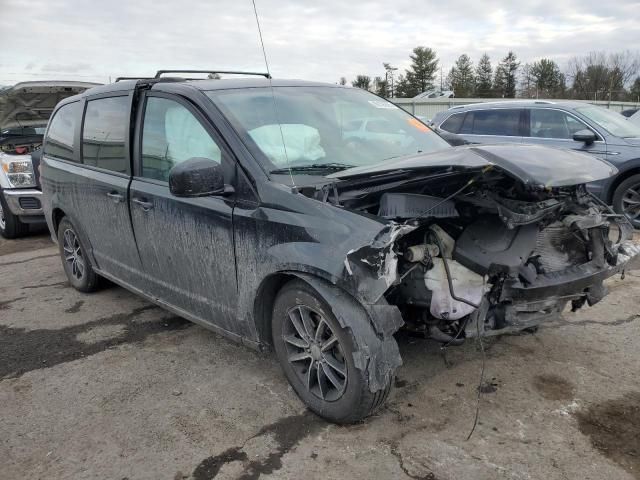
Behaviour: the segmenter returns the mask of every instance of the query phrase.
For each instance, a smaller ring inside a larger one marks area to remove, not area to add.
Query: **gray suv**
[[[628,121],[618,113],[601,107],[581,102],[567,101],[526,100],[495,102],[458,106],[437,114],[432,121],[432,127],[451,144],[474,143],[516,143],[537,144],[575,150],[595,155],[615,165],[619,172],[614,177],[589,184],[590,190],[613,207],[617,212],[626,214],[636,228],[640,228],[640,127]]]

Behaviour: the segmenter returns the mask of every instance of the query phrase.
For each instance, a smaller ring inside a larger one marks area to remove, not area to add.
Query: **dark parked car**
[[[617,167],[618,175],[590,184],[589,189],[607,203],[612,204],[616,212],[626,214],[636,228],[640,228],[640,127],[616,112],[582,102],[529,100],[519,101],[491,102],[455,107],[436,115],[430,125],[452,143],[460,141],[471,143],[521,143],[545,145],[581,151],[605,159]]]
[[[453,148],[415,118],[390,103],[360,89],[300,81],[271,81],[264,78],[187,81],[173,77],[118,82],[66,99],[57,106],[45,135],[42,177],[46,218],[70,283],[80,291],[90,292],[103,276],[173,312],[256,349],[274,349],[288,381],[311,410],[334,422],[352,422],[362,419],[384,403],[402,360],[393,334],[402,327],[448,345],[459,345],[468,338],[521,330],[558,316],[569,302],[575,309],[598,302],[606,293],[602,280],[624,270],[640,249],[629,240],[631,228],[624,216],[613,214],[585,190],[583,183],[610,177],[616,170],[609,163],[581,153],[538,146],[497,145]],[[361,136],[345,126],[372,119],[377,127]]]
[[[627,109],[620,112],[621,114],[622,115],[626,117],[630,117],[637,113],[640,110],[637,108],[630,108],[632,109]]]
[[[38,175],[38,167],[43,136],[49,116],[58,102],[66,97],[77,94],[99,84],[93,83],[65,81],[37,81],[19,83],[13,86],[0,89],[0,235],[6,238],[16,238],[26,233],[30,224],[44,223],[41,202],[41,193]]]

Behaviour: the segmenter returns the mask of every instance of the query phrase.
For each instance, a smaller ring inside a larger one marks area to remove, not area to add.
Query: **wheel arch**
[[[606,195],[606,200],[608,204],[611,204],[616,190],[620,184],[633,175],[640,174],[640,159],[636,159],[632,161],[636,164],[632,167],[618,174],[608,187]]]
[[[398,347],[393,335],[404,323],[399,310],[396,306],[388,304],[383,296],[376,304],[363,304],[346,291],[317,276],[305,272],[293,271],[282,271],[270,275],[264,279],[259,288],[254,305],[254,314],[260,341],[272,345],[271,325],[273,306],[279,291],[291,280],[299,279],[305,282],[323,298],[330,307],[335,317],[343,328],[350,329],[360,341],[354,357],[358,368],[368,373],[370,390],[374,392],[384,388],[388,379],[402,363]]]

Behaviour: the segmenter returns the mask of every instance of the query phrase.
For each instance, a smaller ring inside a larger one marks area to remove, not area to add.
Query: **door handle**
[[[137,197],[132,199],[132,202],[140,206],[141,206],[144,211],[147,211],[153,208],[153,203],[151,202],[146,201],[146,199],[138,198]]]
[[[114,191],[114,192],[107,193],[106,195],[116,203],[120,203],[124,201],[124,197],[123,195],[119,193]]]

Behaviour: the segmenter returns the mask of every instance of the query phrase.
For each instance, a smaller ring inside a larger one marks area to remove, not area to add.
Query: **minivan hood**
[[[90,82],[64,81],[34,81],[19,83],[13,86],[0,89],[0,128],[7,128],[25,126],[42,126],[46,125],[51,114],[57,103],[65,98],[74,95],[101,84]]]
[[[419,170],[427,168],[463,168],[478,169],[493,165],[519,180],[526,185],[549,187],[559,187],[587,183],[611,177],[617,173],[617,169],[609,163],[593,156],[575,151],[535,145],[503,144],[494,145],[478,145],[460,146],[426,154],[421,154],[389,160],[370,166],[352,168],[329,175],[330,178],[344,179],[399,170]]]

